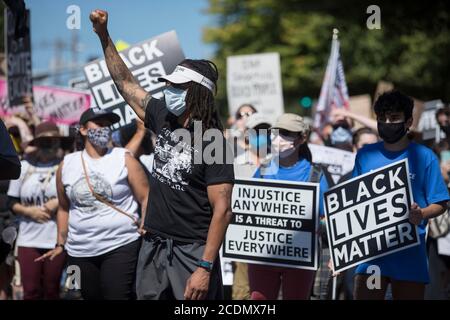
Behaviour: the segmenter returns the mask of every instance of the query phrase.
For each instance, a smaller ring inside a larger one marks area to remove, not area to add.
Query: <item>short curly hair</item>
[[[384,116],[388,113],[399,112],[403,112],[406,121],[412,118],[413,112],[414,103],[412,99],[408,96],[397,90],[393,90],[384,93],[378,97],[374,105],[374,111],[377,117]]]

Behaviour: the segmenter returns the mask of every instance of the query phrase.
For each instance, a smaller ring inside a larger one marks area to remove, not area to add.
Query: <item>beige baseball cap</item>
[[[271,127],[271,129],[282,129],[287,130],[293,132],[301,132],[307,134],[310,130],[310,126],[304,121],[303,117],[300,116],[296,114],[290,113],[285,113],[278,117],[278,118],[274,126]]]
[[[272,121],[261,113],[256,112],[249,116],[246,121],[245,124],[247,128],[252,129],[262,124],[266,124],[269,126],[273,125],[272,124]]]

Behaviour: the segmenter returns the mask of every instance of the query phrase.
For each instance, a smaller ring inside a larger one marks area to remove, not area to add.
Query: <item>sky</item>
[[[90,58],[104,56],[98,38],[92,29],[92,25],[89,19],[90,12],[95,9],[102,9],[108,11],[109,15],[108,23],[110,35],[114,42],[120,39],[130,44],[136,43],[174,29],[186,57],[193,58],[211,58],[214,52],[214,46],[202,41],[203,28],[214,23],[214,18],[205,13],[208,6],[208,0],[74,0],[25,0],[27,8],[31,10],[31,34],[33,75],[47,73],[55,61],[55,41],[59,39],[65,43],[66,49],[60,50],[61,59],[68,63],[72,61],[70,46],[73,33],[77,32],[79,40],[78,64],[82,65]],[[79,30],[70,30],[65,26],[70,14],[66,12],[70,5],[75,5],[80,8],[81,22]],[[58,77],[44,80],[41,84],[55,84],[58,80],[60,85],[67,85],[67,80],[77,75],[66,72]],[[82,76],[81,72],[76,76]]]

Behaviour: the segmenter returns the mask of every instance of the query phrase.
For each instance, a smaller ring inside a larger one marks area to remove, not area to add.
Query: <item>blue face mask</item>
[[[330,138],[332,146],[338,144],[342,143],[346,143],[351,144],[352,142],[352,135],[351,131],[342,127],[339,127],[332,131]]]
[[[163,91],[165,98],[166,105],[169,111],[176,116],[180,116],[186,109],[186,105],[185,98],[186,98],[187,90],[184,90],[170,86],[163,90]]]
[[[249,144],[254,148],[262,148],[266,146],[268,142],[268,138],[266,135],[262,134],[260,135],[250,135],[249,138]]]

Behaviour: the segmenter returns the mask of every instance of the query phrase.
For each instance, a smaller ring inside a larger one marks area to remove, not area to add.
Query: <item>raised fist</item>
[[[92,11],[90,15],[90,20],[92,21],[93,25],[93,30],[99,35],[105,34],[107,31],[107,27],[108,15],[107,11],[97,9],[97,10]]]

